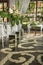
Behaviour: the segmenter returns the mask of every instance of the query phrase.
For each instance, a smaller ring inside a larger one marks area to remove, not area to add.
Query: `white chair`
[[[2,46],[4,49],[4,37],[6,37],[6,35],[4,23],[1,22],[0,25],[0,39],[2,39]]]
[[[12,32],[14,35],[17,31],[18,33],[18,26],[15,22],[15,24],[12,28]]]
[[[4,25],[4,23],[1,23],[0,26],[0,37],[2,40],[2,46],[4,49],[4,41],[5,41],[6,41],[5,45],[6,44],[8,43],[7,40],[8,42],[9,36],[10,34],[11,36],[11,25],[7,23],[7,24]],[[4,40],[4,37],[6,39]]]
[[[30,24],[27,24],[28,31],[30,34],[30,28],[31,28]]]
[[[20,42],[21,38],[22,26],[21,22],[19,21],[18,27],[19,35],[19,40]]]
[[[18,27],[18,31],[21,31],[22,29],[22,25],[20,21],[19,22]]]
[[[13,34],[12,33],[11,25],[8,21],[5,25],[6,27],[6,33],[7,31],[6,36],[7,34],[6,39],[6,44],[9,45],[9,35]]]
[[[2,24],[0,22],[0,40],[2,36]]]
[[[7,34],[8,39],[10,37],[8,36],[12,34],[11,24],[9,23],[6,24]]]
[[[15,22],[15,24],[12,28],[12,34],[15,35],[15,50],[17,50],[17,36],[16,32],[18,32],[18,26]]]

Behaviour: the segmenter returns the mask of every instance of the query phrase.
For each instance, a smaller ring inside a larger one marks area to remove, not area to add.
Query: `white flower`
[[[13,6],[13,10],[16,10],[16,6],[14,4]]]
[[[19,14],[19,11],[17,10],[14,12],[17,14]]]
[[[13,11],[10,7],[9,9],[9,13],[12,14],[13,12]]]

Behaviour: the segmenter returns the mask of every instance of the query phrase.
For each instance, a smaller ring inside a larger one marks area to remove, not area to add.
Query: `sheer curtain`
[[[30,2],[30,0],[22,0],[23,2],[22,1],[22,6],[20,12],[21,13],[25,13],[27,9]]]
[[[13,7],[15,4],[15,0],[10,0],[9,3],[9,8],[13,9]]]
[[[19,1],[19,10],[21,14],[26,12],[27,9],[30,2],[30,0],[9,0],[11,1],[9,2],[10,6],[9,4],[10,8],[13,8],[13,5],[15,5],[17,1]]]

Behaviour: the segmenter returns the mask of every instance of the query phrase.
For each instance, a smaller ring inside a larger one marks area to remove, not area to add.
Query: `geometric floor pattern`
[[[24,38],[23,37],[23,41],[22,39],[19,45],[18,43],[18,47],[16,51],[13,49],[13,50],[9,48],[7,49],[8,48],[2,49],[1,48],[0,55],[0,65],[43,65],[43,35],[42,37],[38,37],[30,39],[28,37]],[[9,49],[9,50],[8,51],[8,49]]]

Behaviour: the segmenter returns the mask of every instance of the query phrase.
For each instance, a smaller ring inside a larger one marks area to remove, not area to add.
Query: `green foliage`
[[[3,11],[0,11],[0,16],[4,18],[5,17],[9,18],[8,17],[8,13]]]
[[[38,24],[40,24],[39,21],[33,21],[29,24],[33,27],[37,27]]]
[[[11,19],[11,25],[13,26],[15,23],[15,21],[17,25],[18,24],[20,19],[20,18],[19,14],[14,14],[16,15],[11,14],[10,21]]]
[[[26,12],[26,13],[30,13],[29,14],[34,12],[35,5],[34,1],[31,1]]]
[[[3,11],[0,11],[0,15],[2,18],[6,17],[10,19],[12,27],[13,25],[14,27],[15,21],[17,25],[18,24],[20,19],[21,23],[26,22],[28,22],[30,18],[29,16],[24,14],[24,15],[17,14],[13,13],[11,14],[7,12]]]
[[[19,9],[19,0],[16,0],[15,3],[16,8]]]
[[[25,29],[26,29],[27,25],[25,24],[26,25],[22,24],[22,28]]]
[[[34,10],[35,4],[33,1],[31,2],[30,3],[30,10]]]
[[[14,25],[16,21],[17,25],[19,23],[20,15],[18,14],[14,14],[13,16],[13,13],[11,14],[7,12],[4,11],[0,11],[0,15],[2,18],[6,18],[5,17],[10,19],[11,23],[11,25]]]

